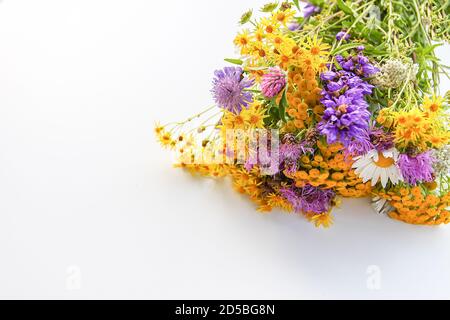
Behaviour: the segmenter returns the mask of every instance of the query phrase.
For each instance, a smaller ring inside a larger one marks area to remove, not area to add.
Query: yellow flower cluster
[[[286,70],[292,67],[311,67],[315,70],[323,70],[326,66],[326,59],[324,58],[328,53],[329,46],[316,37],[306,39],[301,43],[297,43],[293,38],[288,35],[289,30],[281,27],[286,25],[295,16],[295,10],[287,9],[272,13],[270,17],[263,18],[256,22],[253,30],[246,29],[239,33],[234,40],[234,44],[239,48],[242,56],[247,56],[250,58],[249,65],[254,66],[264,65],[263,66],[277,65]]]
[[[431,148],[441,148],[450,141],[450,134],[445,125],[445,117],[449,118],[441,110],[443,100],[439,97],[430,98],[426,97],[422,107],[414,107],[408,110],[394,111],[387,109],[382,109],[376,121],[387,127],[393,126],[397,147],[404,149],[410,147],[414,147],[421,151],[424,151]]]
[[[177,142],[173,137],[171,133],[172,132],[167,131],[163,126],[157,125],[156,125],[154,130],[157,138],[161,145],[162,146],[166,148],[173,148],[175,147]]]
[[[329,228],[333,223],[333,217],[330,212],[325,214],[307,214],[305,215],[308,220],[313,223],[318,228],[322,226],[325,228]]]
[[[371,183],[363,183],[361,179],[355,174],[351,167],[353,163],[344,157],[342,152],[343,146],[338,144],[328,145],[318,140],[317,145],[319,152],[312,156],[303,156],[300,160],[301,170],[295,173],[292,178],[296,181],[297,187],[303,187],[307,184],[317,187],[328,189],[334,188],[339,195],[346,197],[364,197],[369,195],[371,191]],[[290,173],[285,172],[285,176]]]
[[[219,127],[222,129],[243,129],[243,130],[264,128],[265,110],[259,102],[255,102],[250,105],[248,109],[244,108],[239,114],[235,114],[229,111],[225,110],[221,121],[222,123]]]
[[[286,199],[274,193],[266,194],[261,187],[263,179],[259,173],[257,167],[249,172],[242,168],[231,166],[229,172],[232,179],[234,189],[239,193],[247,195],[254,203],[258,205],[258,212],[270,212],[274,208],[278,208],[288,212],[292,212],[293,208]]]
[[[228,175],[231,169],[230,165],[222,164],[208,164],[210,165],[205,164],[185,163],[180,158],[180,163],[176,164],[175,167],[185,169],[193,175],[198,176],[214,178],[222,178]]]
[[[394,209],[388,214],[391,218],[411,224],[422,225],[433,225],[446,224],[450,223],[450,212],[448,209],[450,205],[450,193],[440,196],[433,194],[428,190],[427,190],[418,186],[414,187],[400,187],[392,189],[388,191],[384,190],[375,191],[377,196],[390,202],[391,205]]]

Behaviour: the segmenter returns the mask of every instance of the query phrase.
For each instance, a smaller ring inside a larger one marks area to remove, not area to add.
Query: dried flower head
[[[436,176],[443,176],[450,175],[450,145],[446,145],[442,148],[434,151],[434,157],[436,161],[433,166],[435,171]]]
[[[418,65],[413,63],[411,59],[404,62],[398,59],[388,59],[380,68],[380,72],[376,76],[373,83],[378,86],[387,89],[394,89],[399,87],[407,81],[415,81],[418,71]]]

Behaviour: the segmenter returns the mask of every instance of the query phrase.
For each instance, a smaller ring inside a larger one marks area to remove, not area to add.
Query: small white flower
[[[437,160],[434,164],[434,168],[436,176],[443,176],[450,175],[450,145],[446,145],[442,148],[434,151],[434,156]]]
[[[384,189],[387,185],[388,181],[391,181],[394,185],[403,180],[401,173],[396,164],[399,157],[399,152],[394,148],[381,152],[374,150],[370,151],[365,155],[354,158],[355,161],[352,167],[355,169],[355,173],[361,177],[364,183],[371,181],[373,187],[380,181]]]
[[[418,64],[413,64],[412,60],[404,62],[398,59],[388,59],[380,68],[380,72],[376,76],[373,83],[378,86],[386,89],[390,88],[394,89],[399,87],[407,81],[415,81],[418,71]]]

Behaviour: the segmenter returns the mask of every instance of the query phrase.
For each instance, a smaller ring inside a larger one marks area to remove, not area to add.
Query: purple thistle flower
[[[302,144],[298,143],[294,136],[291,134],[287,134],[283,137],[283,141],[279,149],[279,158],[280,166],[279,164],[280,169],[284,168],[288,173],[294,173],[298,169],[298,165],[297,161],[304,152],[305,151]]]
[[[238,114],[244,107],[246,108],[249,104],[253,102],[253,97],[251,92],[247,92],[244,90],[254,85],[254,81],[244,77],[242,68],[236,67],[225,67],[224,69],[215,71],[215,77],[213,80],[213,88],[211,91],[218,106],[229,111]]]
[[[307,2],[306,6],[305,6],[303,11],[305,19],[310,17],[311,16],[321,12],[321,8],[319,7],[317,7],[312,4],[308,2]]]
[[[285,143],[280,146],[280,161],[290,160],[293,161],[297,161],[302,154],[303,152],[302,147],[300,144],[294,143]]]
[[[350,34],[346,33],[348,32],[343,30],[339,32],[336,35],[336,40],[341,41],[341,40],[348,41],[350,38],[351,37]]]
[[[275,97],[285,88],[286,84],[286,76],[283,71],[278,68],[270,68],[268,73],[267,73],[262,76],[261,87],[262,92],[264,96],[270,99]]]
[[[280,171],[286,170],[289,173],[295,173],[298,169],[298,161],[301,156],[308,153],[314,153],[314,149],[312,146],[315,142],[312,137],[308,137],[308,133],[304,140],[298,142],[294,135],[290,134],[285,134],[280,145],[279,150],[279,167]],[[310,133],[309,136],[314,135]]]
[[[433,166],[436,161],[432,154],[432,150],[413,156],[406,154],[401,154],[399,158],[398,165],[403,176],[406,182],[412,185],[416,185],[420,182],[432,182],[434,178],[433,176],[434,172]]]
[[[303,188],[298,188],[293,186],[289,188],[284,188],[280,190],[281,195],[292,205],[295,211],[299,212],[321,214],[328,213],[331,208],[332,202],[336,195],[332,190],[327,190],[314,187],[310,185],[307,185]]]

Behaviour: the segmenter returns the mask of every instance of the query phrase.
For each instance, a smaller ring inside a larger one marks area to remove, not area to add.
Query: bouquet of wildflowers
[[[303,2],[292,1],[268,3],[257,12],[251,10],[243,14],[240,21],[242,28],[234,40],[240,56],[224,60],[230,65],[214,72],[211,93],[216,105],[184,121],[156,126],[155,130],[161,144],[176,151],[179,166],[197,175],[217,178],[230,177],[235,189],[255,202],[260,212],[269,212],[274,209],[301,214],[317,226],[329,226],[332,222],[332,208],[338,205],[342,197],[370,197],[376,212],[407,223],[426,225],[437,225],[450,222],[450,167],[449,94],[439,94],[439,78],[449,70],[435,56],[435,49],[449,39],[450,4],[444,0],[314,0]]]

